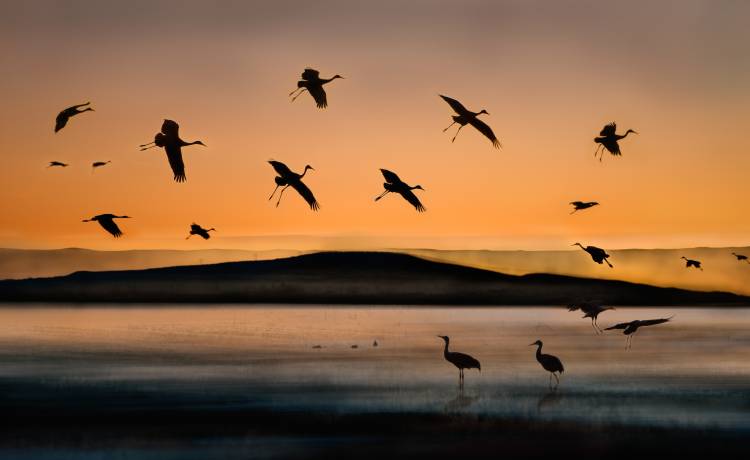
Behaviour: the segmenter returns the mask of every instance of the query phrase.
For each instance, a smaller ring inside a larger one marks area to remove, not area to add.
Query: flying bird
[[[298,192],[308,204],[313,211],[319,210],[320,206],[312,192],[301,180],[305,175],[308,169],[315,170],[311,165],[306,165],[302,174],[298,174],[293,172],[282,162],[271,160],[269,162],[278,175],[275,179],[276,186],[272,194],[268,199],[271,200],[279,187],[283,186],[276,204],[278,208],[284,191],[290,186]]]
[[[450,338],[447,336],[437,336],[445,341],[444,354],[444,358],[459,369],[459,384],[462,388],[464,381],[464,369],[468,369],[477,368],[481,373],[481,366],[479,361],[471,356],[463,353],[449,351],[449,344]]]
[[[400,179],[397,174],[381,168],[380,170],[386,181],[383,185],[385,190],[382,194],[375,198],[375,202],[379,200],[387,194],[391,192],[399,194],[419,212],[425,212],[425,208],[417,197],[412,191],[416,189],[425,190],[419,185],[411,187]]]
[[[56,133],[62,129],[67,125],[69,119],[74,116],[87,111],[94,111],[94,109],[86,106],[90,105],[90,102],[85,102],[87,103],[72,106],[63,110],[58,114],[56,118],[56,122],[54,131]],[[80,109],[85,106],[87,108]]]
[[[613,156],[621,156],[621,152],[618,141],[625,138],[630,133],[638,134],[635,130],[629,129],[622,135],[616,134],[616,122],[612,122],[604,126],[604,127],[600,132],[600,137],[594,138],[594,142],[598,144],[594,156],[596,156],[598,152],[600,155],[600,161],[602,161],[602,157],[605,149]]]
[[[482,121],[478,119],[478,115],[485,114],[490,115],[487,111],[483,109],[479,112],[472,112],[465,108],[459,101],[443,95],[439,96],[450,105],[457,115],[452,116],[453,123],[443,130],[443,132],[447,131],[454,124],[460,125],[452,140],[453,143],[459,132],[466,124],[470,124],[491,141],[495,148],[501,148],[501,144],[490,127]]]
[[[577,201],[573,201],[573,202],[568,203],[574,207],[574,210],[569,214],[572,214],[580,210],[584,210],[590,208],[594,206],[599,205],[599,203],[594,201],[589,202]]]
[[[748,256],[740,254],[737,254],[733,252],[732,255],[734,255],[736,257],[737,261],[744,261],[750,263],[750,260],[748,260]]]
[[[68,164],[62,162],[56,161],[51,161],[47,167],[47,168],[54,167],[64,167],[62,168],[69,166]]]
[[[187,239],[194,235],[198,235],[204,239],[204,240],[208,240],[210,237],[209,231],[215,231],[215,228],[205,229],[196,223],[192,223],[191,228],[189,234],[186,238]]]
[[[108,164],[112,162],[108,160],[108,161],[105,162],[101,161],[93,162],[92,165],[92,174],[94,170],[100,167],[106,166]]]
[[[185,168],[182,156],[181,148],[190,145],[200,145],[205,147],[205,144],[201,141],[186,142],[179,137],[179,125],[174,121],[165,119],[161,128],[161,132],[155,135],[155,140],[149,143],[140,145],[141,151],[156,147],[162,147],[165,149],[169,163],[174,175],[175,182],[182,182],[186,181]]]
[[[111,234],[116,238],[118,238],[123,235],[122,231],[120,229],[114,221],[114,219],[122,219],[131,218],[128,216],[119,216],[111,214],[100,214],[88,219],[83,220],[82,222],[90,222],[95,221],[99,223],[101,227]]]
[[[568,305],[568,311],[574,311],[581,310],[584,314],[583,318],[591,318],[592,326],[598,335],[602,331],[598,324],[598,315],[607,310],[615,310],[615,307],[606,307],[597,303],[589,302],[581,302],[579,303]]]
[[[686,268],[695,267],[693,268],[699,269],[703,272],[703,269],[700,261],[686,258],[687,257],[682,256],[681,259],[684,259],[686,262]]]
[[[299,92],[292,99],[292,103],[300,95],[307,90],[314,99],[318,108],[323,109],[327,107],[327,95],[322,86],[338,78],[345,78],[337,74],[328,79],[321,79],[319,75],[319,71],[307,67],[301,75],[302,79],[297,82],[297,89],[293,91],[289,94],[290,98],[294,93]]]
[[[562,374],[565,371],[561,360],[555,356],[547,354],[543,354],[541,351],[544,343],[540,340],[538,340],[528,346],[537,346],[536,357],[537,360],[546,371],[550,372],[549,385],[551,389],[552,385],[552,377],[554,376],[556,380],[555,390],[559,384],[559,378],[556,373]]]
[[[671,320],[672,317],[668,318],[645,320],[637,320],[629,322],[619,323],[613,326],[604,329],[605,331],[619,329],[623,329],[623,334],[627,336],[626,343],[626,350],[632,347],[632,337],[640,327],[655,325],[665,323]]]
[[[579,243],[576,243],[571,246],[579,246],[591,256],[593,261],[601,265],[604,261],[611,269],[614,266],[607,260],[610,256],[606,251],[600,248],[593,246],[584,246]]]

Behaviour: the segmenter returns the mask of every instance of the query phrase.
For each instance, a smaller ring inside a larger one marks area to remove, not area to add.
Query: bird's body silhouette
[[[418,189],[420,190],[424,190],[420,185],[410,186],[401,180],[398,175],[390,171],[381,168],[380,170],[386,181],[383,185],[385,190],[382,194],[375,198],[375,202],[379,200],[387,194],[392,192],[399,194],[419,212],[425,212],[425,208],[412,190]]]
[[[111,234],[116,238],[119,238],[123,233],[114,221],[114,219],[125,219],[131,217],[124,215],[125,216],[120,216],[112,214],[100,214],[88,219],[83,220],[82,222],[90,222],[94,221],[99,223],[101,227]]]
[[[478,119],[478,115],[485,114],[490,115],[487,111],[483,109],[479,112],[472,112],[467,109],[458,101],[452,98],[443,95],[439,95],[443,100],[448,103],[457,114],[452,117],[454,122],[442,131],[446,131],[454,124],[459,124],[459,127],[451,142],[454,142],[459,132],[466,124],[470,124],[482,134],[490,140],[495,148],[501,148],[501,144],[490,127],[482,121]]]
[[[748,260],[748,256],[740,254],[737,254],[733,252],[732,255],[734,255],[736,257],[737,261],[744,261],[748,263],[750,263],[750,260]]]
[[[69,166],[68,164],[62,162],[56,161],[51,161],[47,167],[47,168],[54,167],[64,167],[62,168]]]
[[[542,353],[543,342],[540,339],[528,346],[537,346],[536,357],[537,360],[546,371],[550,372],[550,377],[549,386],[552,387],[552,377],[554,376],[556,382],[555,389],[559,383],[559,378],[557,374],[562,374],[564,371],[564,367],[560,359],[552,355]]]
[[[626,349],[630,349],[632,345],[632,337],[637,332],[640,327],[662,324],[670,321],[672,317],[668,318],[645,320],[637,320],[621,323],[615,325],[604,329],[605,331],[612,330],[621,329],[623,330],[623,334],[627,336],[626,343]]]
[[[580,210],[584,210],[600,204],[599,203],[594,201],[589,202],[577,201],[576,201],[568,203],[574,207],[574,210],[569,214],[572,214]]]
[[[283,187],[280,193],[276,206],[279,206],[284,191],[290,186],[298,192],[308,204],[313,211],[319,210],[320,206],[312,192],[301,180],[305,175],[308,170],[315,170],[310,165],[306,165],[302,174],[293,173],[283,162],[272,160],[269,162],[278,175],[275,179],[276,186],[269,200],[272,198],[280,186]]]
[[[639,134],[635,131],[629,128],[624,134],[620,135],[616,134],[616,122],[612,122],[604,126],[604,127],[600,132],[600,137],[594,138],[594,142],[598,144],[594,154],[595,158],[598,152],[599,154],[599,158],[601,162],[605,148],[612,156],[621,156],[621,151],[618,142],[626,137],[629,133]]]
[[[444,351],[444,358],[459,369],[459,385],[463,387],[464,379],[464,370],[475,368],[481,372],[481,365],[478,360],[467,354],[449,351],[449,344],[450,338],[447,336],[437,336],[444,340],[445,344]]]
[[[54,131],[56,133],[62,129],[66,126],[70,118],[81,113],[88,111],[94,111],[94,109],[86,106],[90,105],[90,102],[85,102],[87,103],[72,106],[63,110],[57,115],[56,120]]]
[[[186,142],[179,137],[179,124],[172,120],[165,119],[161,128],[161,132],[155,135],[154,141],[140,146],[142,151],[155,147],[162,147],[165,149],[169,163],[174,175],[175,182],[182,182],[186,181],[185,167],[183,161],[181,149],[186,146],[193,145],[200,145],[205,147],[205,144],[201,141]]]
[[[196,223],[192,223],[189,235],[185,238],[188,239],[193,235],[197,235],[201,237],[205,240],[208,240],[210,237],[209,231],[215,231],[215,228],[205,229]]]
[[[680,258],[686,260],[686,268],[690,268],[693,267],[702,271],[703,271],[702,264],[701,262],[697,260],[689,259],[684,256]]]
[[[571,311],[581,310],[584,314],[583,318],[591,318],[591,322],[592,326],[598,335],[602,331],[598,324],[598,315],[607,310],[615,310],[615,307],[605,307],[600,304],[591,302],[581,302],[579,303],[568,305],[568,310]]]
[[[101,161],[93,162],[92,165],[92,172],[96,169],[107,165],[108,164],[112,162],[109,160],[107,161]]]
[[[592,260],[599,264],[605,263],[611,268],[614,266],[607,260],[610,256],[606,251],[600,248],[593,246],[584,246],[579,243],[576,243],[572,246],[579,246],[591,256]]]
[[[296,90],[293,91],[289,94],[290,98],[293,94],[292,102],[300,95],[306,91],[308,91],[315,101],[318,108],[323,109],[327,107],[327,95],[322,86],[338,78],[345,78],[337,74],[328,79],[321,79],[317,70],[310,68],[306,68],[301,75],[302,80],[298,81]],[[297,91],[299,94],[294,95]]]

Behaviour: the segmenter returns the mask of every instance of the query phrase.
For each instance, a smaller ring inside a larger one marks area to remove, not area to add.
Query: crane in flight
[[[621,323],[615,325],[604,329],[606,331],[619,329],[623,330],[623,334],[627,336],[626,343],[626,349],[630,349],[632,345],[632,339],[634,335],[638,330],[641,327],[656,325],[665,323],[671,320],[673,317],[665,318],[646,320],[637,320]]]
[[[398,175],[388,170],[380,168],[380,170],[386,182],[383,185],[385,190],[382,194],[375,198],[375,201],[378,201],[386,195],[391,192],[399,194],[419,212],[423,212],[426,210],[416,195],[411,191],[416,189],[423,190],[422,185],[410,186],[401,180]]]
[[[76,115],[83,113],[87,111],[94,111],[94,109],[86,106],[90,106],[90,102],[85,102],[87,103],[72,106],[67,108],[63,110],[57,115],[56,120],[54,131],[57,133],[66,126],[70,118]]]
[[[47,167],[47,168],[54,167],[67,167],[70,165],[59,161],[50,161],[48,166]]]
[[[615,310],[615,307],[606,307],[598,303],[590,302],[581,302],[574,304],[570,304],[568,307],[568,311],[574,311],[581,310],[584,314],[583,318],[591,318],[591,322],[592,326],[598,335],[602,331],[598,324],[598,316],[603,312],[609,310]]]
[[[126,215],[120,216],[112,214],[100,214],[88,219],[83,220],[82,222],[98,222],[102,228],[108,232],[116,238],[122,237],[123,233],[114,221],[114,219],[126,219],[131,217]]]
[[[744,261],[748,263],[750,263],[750,260],[748,260],[748,256],[741,254],[739,254],[732,252],[732,256],[733,255],[736,257],[737,261]]]
[[[210,237],[209,231],[215,231],[215,228],[205,229],[196,223],[192,223],[189,235],[185,238],[188,239],[193,235],[197,235],[201,237],[205,240],[208,240]]]
[[[467,124],[471,125],[491,141],[494,147],[498,149],[502,147],[500,142],[490,127],[485,123],[477,118],[480,114],[490,115],[487,111],[483,109],[479,112],[473,112],[464,107],[460,102],[452,98],[443,95],[439,95],[444,101],[450,105],[457,115],[452,116],[453,123],[443,130],[443,133],[455,124],[459,124],[459,127],[451,141],[454,142],[461,129]]]
[[[606,251],[600,248],[593,246],[584,246],[579,243],[576,243],[571,246],[579,246],[591,256],[592,260],[601,265],[604,261],[611,269],[614,266],[607,260],[610,256]]]
[[[291,101],[292,103],[300,95],[306,91],[308,91],[315,101],[318,108],[323,109],[327,107],[327,95],[322,86],[338,78],[345,78],[337,74],[328,79],[321,79],[317,70],[310,68],[306,68],[301,75],[302,79],[297,82],[297,88],[289,94],[290,97],[294,96]]]
[[[542,353],[543,341],[538,340],[528,346],[537,346],[536,355],[537,360],[546,371],[550,372],[549,383],[549,387],[552,388],[552,377],[554,376],[556,383],[554,389],[556,389],[560,382],[557,374],[561,375],[564,371],[564,366],[558,357],[551,355]]]
[[[604,127],[600,132],[600,137],[594,138],[594,142],[598,144],[594,154],[594,158],[599,152],[599,158],[601,162],[605,148],[612,156],[621,156],[621,151],[618,142],[626,137],[629,133],[639,134],[635,131],[629,128],[624,134],[620,135],[616,134],[616,122],[612,122],[604,126]]]
[[[280,193],[276,205],[278,208],[284,191],[290,186],[298,192],[307,203],[313,211],[319,210],[320,206],[312,192],[301,180],[305,175],[308,170],[315,170],[311,165],[306,165],[302,174],[298,174],[293,172],[283,163],[279,161],[271,160],[269,162],[278,175],[275,179],[276,186],[273,192],[269,198],[271,200],[280,186],[283,187]]]
[[[98,168],[105,166],[110,163],[111,163],[111,160],[107,160],[109,161],[101,161],[93,162],[92,165],[92,173]]]
[[[445,343],[444,352],[444,356],[445,360],[451,363],[459,369],[459,386],[463,388],[464,380],[464,370],[475,368],[481,372],[481,365],[479,361],[470,355],[458,352],[449,351],[449,344],[450,338],[447,336],[442,336],[438,335],[439,338],[443,339]]]
[[[569,214],[572,214],[580,210],[584,210],[600,204],[599,203],[594,201],[589,202],[577,201],[573,201],[573,202],[568,203],[574,207],[574,210]]]
[[[162,147],[165,149],[169,163],[174,175],[175,182],[182,182],[186,181],[185,167],[182,156],[182,147],[193,145],[207,146],[201,141],[186,142],[179,137],[179,124],[172,120],[165,119],[162,125],[160,132],[155,135],[154,141],[149,143],[140,145],[142,151],[155,147]]]
[[[686,258],[686,257],[682,256],[681,259],[684,259],[686,262],[686,268],[688,268],[693,267],[702,271],[703,271],[702,265],[701,261]]]

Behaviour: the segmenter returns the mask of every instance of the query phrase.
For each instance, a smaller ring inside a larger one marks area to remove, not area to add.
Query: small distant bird
[[[69,119],[74,116],[87,111],[94,111],[94,109],[90,107],[85,107],[87,108],[79,110],[80,108],[91,104],[87,101],[86,103],[72,106],[63,110],[58,114],[56,118],[56,122],[54,131],[56,133],[65,127]]]
[[[613,326],[604,329],[605,331],[619,329],[623,329],[623,334],[627,336],[626,343],[626,349],[630,349],[632,345],[632,337],[640,327],[655,325],[665,323],[671,320],[672,317],[668,318],[647,320],[637,320],[623,323],[619,323]]]
[[[597,303],[587,302],[581,302],[576,304],[572,304],[568,306],[568,311],[572,311],[581,310],[584,314],[583,318],[591,318],[592,326],[597,333],[598,334],[602,332],[598,325],[598,315],[607,310],[615,310],[615,307],[606,307]]]
[[[611,268],[614,266],[607,260],[610,256],[606,251],[600,248],[593,246],[584,246],[579,243],[576,243],[571,246],[579,246],[585,251],[590,254],[592,258],[596,263],[601,264],[604,262]]]
[[[737,261],[745,261],[749,263],[750,263],[750,260],[748,260],[748,256],[740,254],[735,254],[737,253],[732,252],[732,256],[733,255],[736,257]]]
[[[292,98],[292,103],[300,95],[307,90],[314,99],[318,108],[323,109],[327,107],[327,95],[323,88],[324,85],[338,78],[345,78],[337,74],[328,79],[321,79],[319,76],[319,71],[307,67],[301,75],[302,80],[298,81],[296,90],[292,91],[289,95],[291,97],[295,92],[299,91],[299,93]]]
[[[107,164],[111,163],[111,161],[107,161],[105,162],[102,161],[92,162],[92,174],[94,170],[100,167],[106,166]]]
[[[491,141],[495,148],[501,148],[501,144],[490,127],[482,121],[478,119],[478,115],[485,114],[490,115],[487,111],[483,109],[479,112],[472,112],[465,108],[459,101],[443,95],[439,95],[443,100],[448,103],[451,107],[458,115],[451,116],[454,122],[442,131],[446,131],[454,124],[460,125],[452,140],[453,143],[459,132],[466,124],[470,124]]]
[[[185,168],[182,156],[181,148],[185,146],[196,145],[207,146],[201,141],[185,142],[179,136],[179,124],[172,120],[165,119],[161,128],[161,132],[155,135],[155,140],[149,143],[140,145],[141,151],[156,147],[163,147],[166,152],[170,166],[173,172],[175,182],[186,182]]]
[[[449,344],[450,338],[447,336],[437,336],[445,341],[444,354],[444,358],[459,369],[459,384],[462,388],[464,381],[464,369],[468,369],[477,368],[481,373],[481,366],[479,361],[471,356],[463,353],[449,351]]]
[[[357,349],[359,348],[357,344],[352,344],[350,348],[353,349]]]
[[[694,267],[703,271],[703,269],[701,265],[701,262],[697,260],[689,259],[684,256],[680,258],[686,260],[686,268]]]
[[[423,190],[422,186],[418,185],[411,187],[400,179],[397,174],[381,168],[380,170],[386,181],[383,185],[385,190],[382,194],[375,198],[375,202],[379,200],[387,194],[391,192],[399,194],[419,212],[425,212],[425,208],[417,197],[412,191],[416,189]]]
[[[576,201],[568,203],[571,204],[574,208],[574,210],[569,214],[572,214],[576,212],[576,211],[583,210],[590,208],[594,206],[599,205],[599,203],[594,201],[590,202]]]
[[[319,210],[320,206],[312,192],[301,180],[305,175],[308,169],[315,170],[311,165],[306,165],[302,174],[298,174],[293,172],[282,162],[271,160],[269,162],[278,175],[275,179],[276,187],[269,199],[270,201],[280,186],[283,186],[276,204],[278,208],[284,191],[290,186],[298,192],[308,204],[313,211]]]
[[[114,221],[114,219],[122,219],[131,218],[128,216],[121,216],[110,214],[100,214],[88,219],[83,220],[82,222],[90,222],[95,221],[99,223],[101,227],[111,234],[116,238],[118,238],[123,235],[122,231],[120,229]]]
[[[47,168],[54,167],[64,167],[62,168],[69,166],[68,164],[62,162],[56,161],[51,161],[47,167]]]
[[[378,347],[379,345],[377,340],[374,340],[373,344],[371,345],[374,347]]]
[[[204,239],[204,240],[208,240],[210,237],[209,231],[215,231],[215,228],[205,229],[196,223],[192,223],[191,228],[189,234],[186,238],[187,239],[194,235],[198,235]]]
[[[563,363],[555,356],[547,354],[542,354],[543,341],[538,340],[528,346],[537,346],[536,357],[537,360],[546,371],[550,372],[549,385],[552,389],[552,377],[554,376],[556,380],[555,389],[559,384],[559,378],[556,373],[562,374],[564,371]]]
[[[322,345],[317,344],[312,346],[312,349],[321,349],[323,348]]]
[[[593,156],[596,157],[597,153],[600,153],[600,161],[602,161],[602,157],[605,149],[613,156],[621,156],[621,152],[618,141],[625,138],[630,133],[638,134],[635,130],[629,129],[622,135],[616,134],[616,122],[612,122],[604,126],[604,127],[600,132],[600,137],[593,138],[595,143],[599,144]]]

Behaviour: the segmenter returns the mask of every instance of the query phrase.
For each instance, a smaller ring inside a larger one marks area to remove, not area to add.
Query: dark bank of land
[[[96,272],[77,272],[63,277],[0,281],[0,302],[201,303],[356,304],[381,305],[559,305],[578,300],[592,299],[610,305],[655,306],[750,306],[750,297],[724,292],[703,292],[618,281],[545,274],[509,275],[464,266],[430,261],[404,254],[376,252],[323,252],[274,260],[237,262],[140,270]]]

